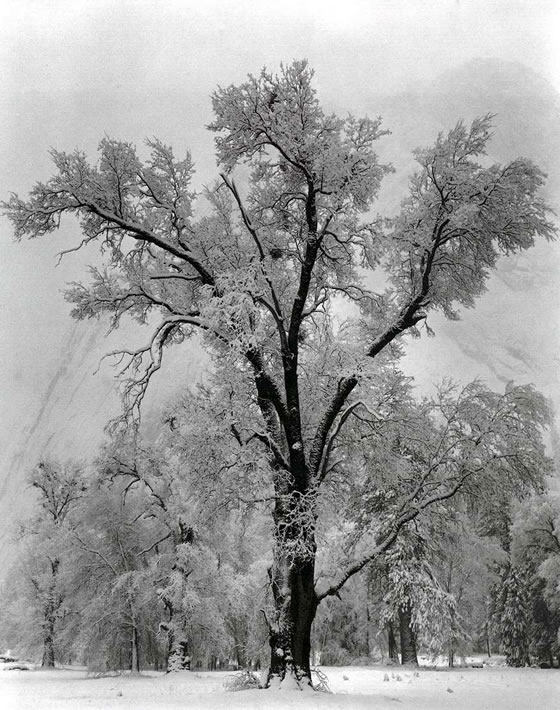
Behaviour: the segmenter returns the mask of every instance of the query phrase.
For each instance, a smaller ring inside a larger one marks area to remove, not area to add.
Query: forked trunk
[[[416,642],[416,637],[412,625],[412,608],[409,601],[399,607],[399,626],[401,646],[401,663],[404,665],[418,665]]]

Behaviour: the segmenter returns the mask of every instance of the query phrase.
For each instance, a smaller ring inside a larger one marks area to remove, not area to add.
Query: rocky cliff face
[[[421,391],[428,391],[433,382],[447,376],[464,382],[479,376],[493,386],[501,386],[505,381],[534,382],[560,409],[560,387],[557,374],[560,349],[560,246],[539,244],[531,252],[501,261],[499,271],[492,276],[488,291],[472,312],[464,312],[460,322],[450,322],[435,316],[430,324],[438,337],[410,341],[404,368],[416,378]],[[494,112],[496,128],[489,159],[503,161],[522,155],[533,159],[550,174],[546,192],[552,205],[560,209],[560,97],[546,82],[521,66],[492,61],[477,61],[417,88],[413,93],[371,98],[366,91],[352,109],[354,113],[381,114],[392,134],[379,145],[385,159],[392,161],[398,172],[387,180],[376,209],[383,214],[396,209],[404,193],[408,174],[414,165],[410,152],[414,147],[431,143],[437,132],[447,129],[461,119],[469,120],[478,115]],[[131,338],[142,343],[142,333],[130,326],[130,331],[118,331],[106,339],[104,323],[68,321],[58,352],[42,370],[38,387],[22,417],[5,417],[10,434],[0,462],[0,560],[7,560],[15,519],[29,511],[31,496],[25,485],[25,474],[41,456],[92,458],[102,440],[105,422],[117,413],[119,405],[113,371],[105,364],[95,373],[102,355]],[[195,344],[168,353],[167,365],[159,375],[148,403],[147,417],[156,417],[168,397],[201,377],[207,361],[199,347]],[[331,101],[331,108],[344,114],[349,108]]]

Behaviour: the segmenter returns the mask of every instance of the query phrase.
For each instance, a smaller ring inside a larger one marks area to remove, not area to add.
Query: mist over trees
[[[133,145],[104,137],[95,165],[81,152],[51,151],[57,173],[22,199],[14,195],[4,205],[18,239],[47,236],[69,215],[78,220],[82,236],[75,248],[95,242],[105,255],[105,267],[92,267],[89,284],[74,283],[66,293],[76,318],[109,317],[113,329],[128,315],[150,332],[146,346],[112,353],[122,380],[123,416],[110,424],[111,440],[85,473],[66,464],[40,464],[31,481],[41,494],[37,525],[50,525],[54,548],[42,551],[27,531],[28,548],[7,589],[36,588],[12,633],[31,648],[43,628],[44,663],[80,659],[94,669],[186,668],[195,663],[268,666],[267,685],[292,677],[300,687],[311,684],[311,661],[338,662],[382,654],[405,662],[416,663],[419,647],[454,659],[468,648],[502,648],[513,665],[555,657],[558,614],[550,591],[558,581],[556,512],[541,520],[532,508],[532,495],[546,496],[546,476],[553,470],[542,439],[551,417],[545,398],[532,387],[509,384],[499,393],[476,381],[460,387],[444,380],[433,398],[420,399],[398,366],[408,338],[431,333],[427,318],[436,311],[457,319],[459,307],[473,307],[499,257],[532,247],[536,237],[555,238],[550,212],[540,195],[546,176],[526,158],[496,166],[484,157],[494,118],[487,116],[455,126],[415,153],[417,167],[396,217],[373,216],[372,207],[384,176],[393,168],[380,162],[374,149],[386,132],[379,119],[334,116],[321,108],[307,62],[295,62],[274,75],[264,70],[241,85],[217,88],[212,98],[220,178],[198,196],[192,188],[193,158],[176,159],[171,148],[154,139],[147,142],[148,156],[142,159]],[[142,437],[141,405],[169,347],[197,336],[213,359],[205,385],[169,403],[153,442]],[[40,582],[31,569],[40,556],[44,570]],[[380,291],[370,287],[372,271],[383,281]]]

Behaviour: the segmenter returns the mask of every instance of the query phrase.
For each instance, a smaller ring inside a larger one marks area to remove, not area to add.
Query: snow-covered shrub
[[[224,687],[227,691],[232,692],[251,689],[257,689],[261,687],[259,678],[256,674],[249,670],[244,670],[228,677],[224,683]]]

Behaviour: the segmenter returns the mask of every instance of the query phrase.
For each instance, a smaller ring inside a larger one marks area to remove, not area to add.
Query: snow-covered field
[[[406,710],[558,710],[560,706],[560,670],[522,669],[495,667],[437,670],[421,669],[417,671],[399,668],[346,667],[321,669],[327,674],[332,694],[291,690],[250,690],[227,692],[223,685],[230,674],[215,672],[185,672],[167,675],[148,673],[135,677],[125,675],[98,678],[88,677],[84,670],[6,670],[0,673],[0,707],[4,710],[170,710],[186,709],[191,710],[279,710],[335,708],[343,710]]]

